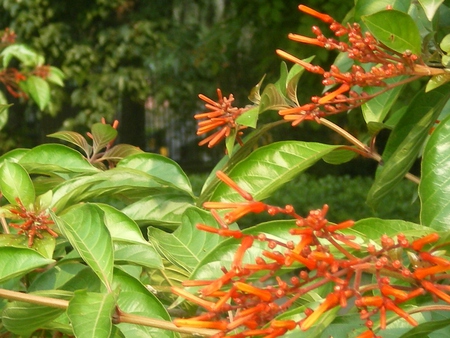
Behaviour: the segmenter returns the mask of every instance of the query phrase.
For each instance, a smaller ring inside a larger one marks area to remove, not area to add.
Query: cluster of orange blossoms
[[[327,92],[322,96],[315,96],[311,98],[311,102],[304,105],[279,111],[279,113],[286,120],[291,121],[294,126],[305,120],[316,120],[320,117],[350,110],[361,105],[368,100],[394,87],[406,82],[412,81],[422,76],[432,75],[432,68],[427,67],[418,56],[409,52],[398,53],[388,48],[374,38],[370,32],[363,33],[359,24],[355,23],[344,26],[328,15],[316,11],[304,5],[300,5],[299,10],[317,18],[329,25],[336,38],[327,38],[317,26],[312,26],[312,32],[317,37],[313,38],[295,34],[289,34],[289,38],[294,41],[318,46],[330,50],[334,50],[347,53],[348,57],[356,61],[349,71],[343,72],[335,65],[331,66],[329,71],[325,71],[322,67],[305,62],[281,50],[277,50],[278,55],[302,66],[308,71],[322,75],[324,86],[340,86],[333,91]],[[364,92],[359,93],[351,89],[356,86],[361,87],[375,86],[385,88],[377,93],[370,95]],[[409,76],[408,79],[389,85],[384,80],[397,77],[403,75]],[[358,64],[375,64],[368,71]],[[336,40],[347,35],[347,42]]]
[[[45,211],[38,213],[26,209],[18,197],[16,201],[18,205],[17,207],[12,207],[9,211],[13,214],[19,219],[24,221],[21,224],[11,223],[9,225],[14,228],[20,229],[18,234],[25,234],[28,238],[28,246],[32,248],[34,241],[34,237],[43,238],[42,232],[46,232],[54,237],[58,237],[58,234],[49,227],[55,223],[50,219],[50,215]]]
[[[218,100],[217,102],[201,94],[199,96],[205,103],[205,107],[211,111],[197,114],[193,117],[198,120],[203,120],[198,123],[197,135],[202,135],[214,131],[216,131],[199,142],[199,146],[207,144],[210,149],[225,138],[229,136],[231,132],[236,131],[236,139],[240,144],[242,143],[240,138],[241,130],[246,128],[245,126],[237,125],[236,120],[240,115],[248,109],[233,107],[232,105],[234,98],[231,93],[228,98],[223,96],[221,90],[217,89]]]
[[[356,237],[341,231],[353,226],[353,220],[335,224],[329,223],[325,217],[328,209],[326,205],[320,210],[311,211],[307,217],[300,217],[290,205],[283,208],[268,205],[255,200],[222,172],[218,172],[218,177],[235,190],[246,200],[241,203],[207,202],[203,205],[210,209],[222,226],[218,228],[198,223],[197,229],[236,239],[240,242],[230,267],[222,267],[222,275],[214,280],[193,280],[182,283],[186,287],[200,287],[198,296],[180,288],[173,287],[172,292],[196,304],[206,311],[193,318],[174,320],[176,325],[219,330],[213,338],[278,337],[295,328],[307,330],[316,323],[325,312],[338,307],[347,311],[355,306],[367,329],[358,338],[376,337],[373,320],[379,320],[381,329],[385,329],[388,323],[387,312],[396,315],[414,326],[419,325],[412,315],[416,311],[403,309],[402,305],[419,296],[429,294],[436,301],[441,300],[450,305],[450,286],[441,282],[449,277],[450,261],[440,256],[436,249],[429,246],[440,238],[436,232],[411,241],[399,233],[395,239],[382,235],[380,245],[357,243]],[[249,213],[263,211],[271,215],[283,213],[295,219],[295,227],[288,231],[294,240],[285,242],[261,234],[253,235],[237,230],[229,229],[228,225]],[[291,319],[277,319],[280,315],[295,305],[299,298],[325,285],[331,285],[332,290],[315,310],[307,308],[302,319],[296,321]],[[255,241],[265,244],[261,254],[252,261],[248,257],[255,255],[249,253]],[[371,284],[362,284],[363,274],[372,274],[375,281]],[[231,209],[222,220],[218,215],[217,209]],[[298,271],[289,278],[282,277],[285,270]]]

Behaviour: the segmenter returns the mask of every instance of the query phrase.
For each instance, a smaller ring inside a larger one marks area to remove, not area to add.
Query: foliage
[[[129,145],[114,145],[117,124],[94,123],[86,139],[76,132],[58,132],[50,135],[76,146],[78,150],[59,144],[46,144],[29,149],[15,149],[0,157],[1,224],[0,245],[0,291],[2,316],[0,334],[7,336],[148,337],[175,337],[186,334],[220,337],[295,337],[302,331],[308,336],[366,337],[387,336],[439,335],[448,323],[450,304],[448,238],[448,174],[449,83],[446,55],[448,38],[439,17],[450,9],[432,2],[393,1],[388,10],[385,2],[359,0],[348,18],[349,24],[342,25],[330,16],[300,4],[299,10],[324,23],[336,37],[328,38],[314,25],[314,38],[290,33],[290,39],[340,53],[329,70],[281,50],[276,53],[295,64],[290,70],[283,61],[279,80],[262,87],[262,81],[249,94],[254,106],[235,108],[233,96],[219,93],[217,102],[201,94],[207,111],[196,115],[199,135],[208,134],[201,144],[211,147],[224,143],[227,153],[208,177],[200,193],[194,193],[189,178],[177,163],[160,155],[143,152]],[[358,155],[379,162],[379,168],[366,200],[375,210],[387,196],[394,205],[392,191],[405,177],[417,184],[421,215],[418,222],[373,218],[329,222],[326,218],[328,205],[302,215],[289,203],[265,203],[280,189],[300,194],[308,191],[289,183],[322,160],[335,166],[352,160]],[[342,136],[342,145],[302,141],[280,141],[257,147],[260,137],[288,122],[294,127],[313,122]],[[369,137],[357,137],[334,122],[330,118],[361,106]],[[304,71],[322,76],[325,91],[304,102],[297,95]],[[396,104],[398,93],[407,83],[429,79],[404,108]],[[242,229],[241,218],[252,213],[285,217]],[[391,130],[386,146],[380,155],[376,150],[376,135],[383,129]],[[419,156],[422,164],[421,178],[407,172]],[[283,118],[266,124],[259,118],[275,111]],[[408,31],[383,22],[406,24]]]

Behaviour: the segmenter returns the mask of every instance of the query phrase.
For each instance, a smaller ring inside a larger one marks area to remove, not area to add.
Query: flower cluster
[[[320,74],[323,78],[322,82],[324,86],[339,86],[335,90],[326,92],[321,96],[315,96],[311,98],[311,102],[300,106],[279,111],[285,120],[292,121],[293,125],[298,125],[301,121],[316,119],[331,114],[347,111],[361,105],[368,100],[396,86],[416,79],[422,76],[432,75],[432,69],[424,65],[420,57],[409,52],[398,53],[388,48],[374,38],[370,32],[362,32],[360,25],[355,23],[344,26],[328,15],[316,11],[304,5],[300,5],[299,10],[315,17],[327,24],[336,37],[330,39],[324,35],[319,27],[313,26],[312,31],[316,38],[308,37],[296,34],[289,34],[289,38],[294,41],[314,45],[331,50],[335,50],[345,53],[356,62],[349,71],[342,72],[336,65],[332,65],[328,71],[319,66],[310,64],[291,55],[281,50],[277,50],[278,55],[302,66],[309,72]],[[364,92],[360,93],[351,89],[356,86],[361,87],[374,86],[383,88],[377,93],[369,95]],[[385,80],[396,77],[406,75],[408,79],[388,85]],[[347,37],[347,42],[339,41],[340,37]],[[361,65],[369,64],[370,69],[366,70]]]
[[[231,93],[227,99],[227,97],[223,97],[220,89],[217,89],[218,101],[216,102],[200,93],[199,98],[205,102],[205,107],[210,111],[202,113],[196,114],[194,118],[201,121],[198,122],[198,126],[197,135],[207,134],[208,133],[215,130],[216,131],[199,142],[199,146],[207,144],[210,149],[217,144],[223,139],[229,136],[232,132],[236,132],[236,140],[240,143],[242,143],[240,139],[241,131],[247,127],[238,124],[235,120],[247,110],[246,108],[237,108],[232,106],[234,99],[233,95]]]
[[[9,211],[19,219],[23,220],[23,223],[17,224],[12,222],[8,224],[12,227],[19,229],[18,234],[25,234],[28,238],[28,246],[32,248],[34,241],[35,237],[43,238],[42,232],[46,232],[54,237],[58,237],[58,234],[53,230],[49,227],[55,223],[50,219],[50,215],[46,211],[42,211],[38,213],[34,212],[36,211],[27,210],[19,199],[16,199],[18,206],[10,209]]]
[[[337,307],[348,310],[355,305],[366,328],[358,337],[377,337],[373,320],[379,320],[379,329],[385,329],[389,321],[395,320],[389,314],[399,317],[414,326],[419,325],[412,313],[427,310],[424,306],[419,310],[406,310],[401,306],[416,297],[428,294],[436,301],[442,301],[450,304],[450,287],[441,281],[449,278],[450,260],[440,255],[436,248],[429,248],[440,239],[436,232],[413,240],[400,233],[395,239],[383,234],[379,244],[365,243],[346,230],[354,225],[354,221],[347,221],[337,224],[330,223],[325,217],[328,209],[326,205],[321,209],[311,211],[305,218],[298,215],[292,206],[281,207],[271,206],[254,200],[250,194],[240,188],[222,172],[218,172],[218,177],[239,193],[246,200],[241,203],[207,202],[204,206],[212,209],[212,213],[218,220],[221,227],[217,228],[204,224],[197,224],[198,229],[222,236],[235,238],[239,243],[230,266],[222,268],[222,275],[214,280],[192,280],[182,283],[186,287],[200,287],[198,296],[178,287],[171,288],[174,293],[196,304],[206,311],[193,318],[179,318],[174,321],[177,326],[217,329],[213,338],[278,337],[293,329],[307,330],[315,324],[325,312]],[[262,233],[256,235],[228,228],[229,224],[249,213],[264,211],[271,215],[282,213],[291,216],[296,222],[289,231],[292,240],[284,242]],[[306,308],[302,319],[279,318],[281,314],[291,308],[303,295],[329,284],[332,290],[315,309]],[[375,278],[368,284],[363,284],[363,274],[371,274]],[[231,209],[223,219],[216,209]],[[286,278],[286,270],[297,268],[297,273]],[[265,243],[262,250],[252,248],[255,242]],[[261,252],[253,261],[249,258],[255,256],[255,252]],[[428,310],[436,309],[436,305]]]
[[[7,90],[13,97],[18,98],[20,97],[27,98],[26,94],[20,87],[19,83],[26,80],[26,76],[19,71],[15,68],[6,68],[0,72],[0,82],[3,83]]]

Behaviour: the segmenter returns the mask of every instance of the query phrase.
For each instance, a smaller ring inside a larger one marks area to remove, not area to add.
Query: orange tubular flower
[[[339,296],[334,293],[330,293],[326,298],[324,302],[310,315],[300,324],[300,328],[304,331],[305,331],[311,327],[323,313],[331,309],[336,306],[340,303],[339,298]]]
[[[173,323],[177,326],[181,326],[198,328],[202,328],[215,329],[223,331],[227,329],[227,321],[223,320],[219,321],[206,321],[187,319],[174,319]]]
[[[228,98],[222,96],[220,89],[217,89],[218,101],[216,102],[200,93],[199,98],[205,102],[206,102],[205,107],[210,110],[209,112],[201,113],[195,115],[194,118],[198,120],[207,119],[198,123],[199,128],[197,132],[197,135],[205,134],[216,129],[220,129],[198,143],[200,145],[208,144],[209,149],[214,146],[226,137],[230,135],[231,131],[236,129],[239,134],[239,131],[246,128],[246,126],[242,126],[236,123],[236,119],[248,109],[242,108],[238,108],[231,106],[234,99],[233,95],[231,93]],[[237,135],[238,142],[240,140]]]
[[[234,285],[238,290],[251,294],[252,294],[260,298],[263,302],[268,302],[272,300],[272,295],[270,291],[264,290],[242,282],[235,282]]]
[[[440,298],[446,302],[450,304],[450,296],[444,292],[438,289],[433,283],[426,280],[422,280],[421,283],[422,285],[426,290]]]
[[[330,24],[332,23],[336,21],[329,15],[321,13],[307,6],[303,5],[299,5],[298,8],[301,11],[305,13],[315,17],[326,23]]]
[[[438,239],[439,241],[439,236],[437,233],[433,233],[416,240],[412,242],[411,246],[414,250],[419,251],[423,248],[424,245],[436,242]]]
[[[184,298],[200,306],[201,306],[209,311],[211,311],[214,309],[215,303],[208,301],[207,301],[192,294],[183,289],[182,289],[175,287],[171,287],[171,291],[175,294]]]

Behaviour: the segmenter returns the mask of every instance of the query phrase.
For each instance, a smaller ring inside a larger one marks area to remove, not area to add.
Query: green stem
[[[198,328],[178,327],[171,322],[147,317],[130,314],[119,311],[119,313],[114,318],[116,323],[126,323],[140,325],[183,333],[191,334],[195,336],[209,337],[217,333],[219,331],[215,330]],[[23,302],[67,310],[70,301],[59,299],[35,295],[4,289],[0,289],[0,298],[2,298],[14,301],[21,301]]]

